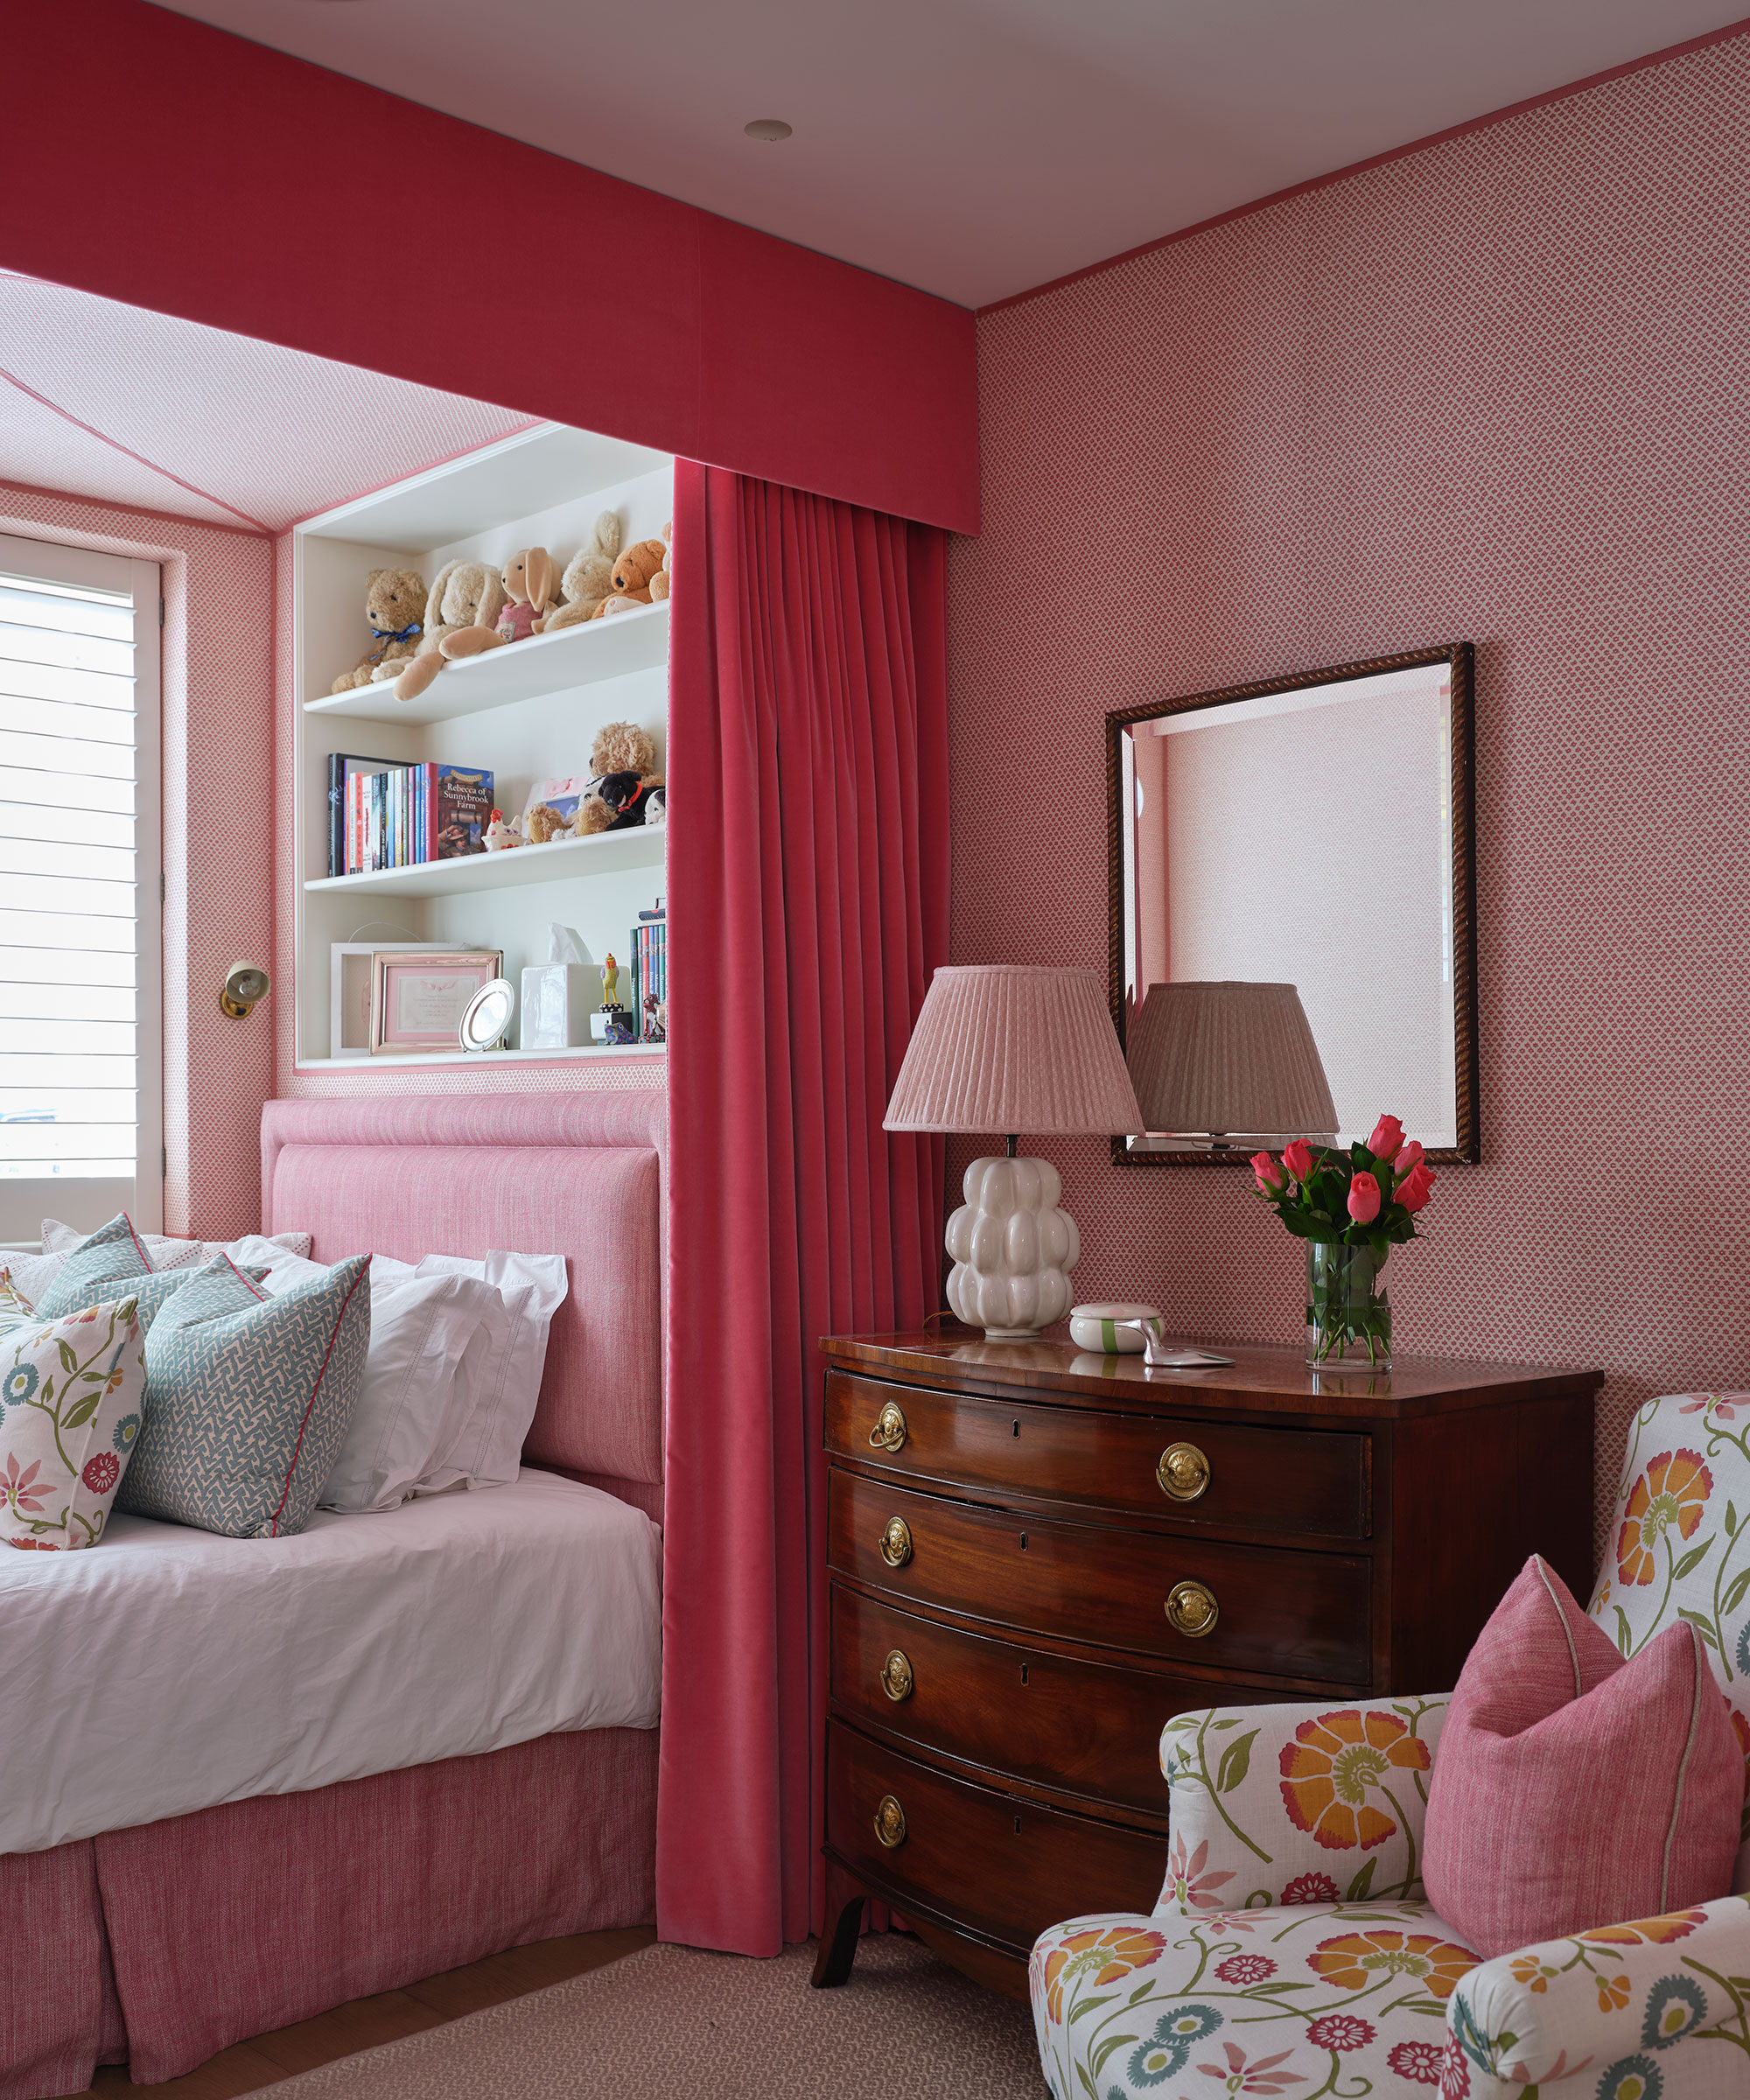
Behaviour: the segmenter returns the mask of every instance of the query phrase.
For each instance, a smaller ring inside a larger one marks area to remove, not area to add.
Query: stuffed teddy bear
[[[396,676],[403,661],[415,655],[424,621],[428,592],[423,578],[411,570],[380,569],[370,571],[367,580],[366,618],[375,638],[374,646],[361,658],[354,669],[336,678],[330,691],[337,695],[382,678]]]
[[[671,521],[664,524],[662,536],[664,545],[664,552],[661,569],[650,578],[649,585],[653,602],[660,602],[668,598],[670,588],[673,524]]]
[[[424,632],[413,661],[400,670],[394,685],[396,698],[412,700],[428,688],[447,661],[442,645],[454,634],[477,627],[490,634],[506,602],[500,573],[486,564],[455,560],[443,567],[431,587],[425,610]]]
[[[617,513],[606,510],[598,517],[589,540],[567,565],[559,587],[564,602],[544,617],[540,631],[549,633],[592,619],[598,606],[613,592],[612,566],[620,549],[620,524]]]
[[[606,724],[594,739],[590,757],[593,780],[572,821],[577,836],[587,836],[645,823],[649,791],[662,786],[662,777],[654,774],[655,746],[648,732],[634,723],[622,721]]]
[[[570,835],[570,826],[565,816],[545,802],[535,802],[526,813],[525,822],[528,842],[533,844],[542,844]]]
[[[593,617],[600,618],[653,602],[652,578],[662,573],[668,550],[662,539],[647,539],[634,543],[622,552],[613,564],[612,574],[612,595],[604,600]],[[666,595],[666,582],[662,594]]]

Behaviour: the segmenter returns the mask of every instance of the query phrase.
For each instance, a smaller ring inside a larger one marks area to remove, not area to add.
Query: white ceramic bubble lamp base
[[[972,1161],[962,1181],[965,1202],[948,1221],[945,1246],[955,1265],[946,1284],[949,1308],[964,1324],[983,1327],[990,1340],[1028,1340],[1068,1314],[1074,1298],[1069,1277],[1080,1256],[1079,1234],[1072,1218],[1057,1207],[1062,1183],[1054,1167],[1041,1158],[986,1157]]]

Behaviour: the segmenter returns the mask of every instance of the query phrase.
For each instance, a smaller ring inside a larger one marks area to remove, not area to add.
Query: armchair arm
[[[1162,1730],[1160,1761],[1170,1788],[1170,1868],[1154,1914],[1197,1916],[1250,1907],[1385,1899],[1421,1900],[1419,1863],[1428,1776],[1447,1703],[1442,1696],[1208,1709],[1180,1714]]]
[[[1462,1978],[1448,2002],[1449,2050],[1461,2053],[1470,2065],[1469,2100],[1518,2100],[1527,2087],[1586,2076],[1585,2084],[1564,2088],[1578,2100],[1615,2100],[1619,2092],[1651,2096],[1666,2089],[1704,2096],[1750,2090],[1750,1895],[1739,1894],[1665,1915],[1587,1930],[1567,1938],[1539,1943],[1480,1964]]]

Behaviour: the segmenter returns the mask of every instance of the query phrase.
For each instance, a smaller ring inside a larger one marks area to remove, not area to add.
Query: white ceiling
[[[173,0],[178,11],[973,307],[1026,289],[1237,206],[1732,22],[1745,0],[667,0],[628,12],[554,0]],[[794,136],[777,146],[750,143],[742,126],[762,116],[787,119]],[[588,231],[554,228],[558,249]]]
[[[220,523],[278,531],[337,502],[528,426],[528,416],[364,370],[10,273],[0,272],[0,479]]]

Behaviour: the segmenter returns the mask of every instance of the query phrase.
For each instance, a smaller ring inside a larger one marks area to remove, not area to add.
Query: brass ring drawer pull
[[[882,1533],[879,1549],[882,1559],[891,1568],[897,1569],[905,1565],[913,1557],[914,1549],[909,1528],[903,1518],[895,1516],[889,1520]]]
[[[1219,1609],[1214,1592],[1200,1582],[1187,1580],[1175,1584],[1165,1604],[1166,1615],[1174,1629],[1189,1638],[1202,1638],[1212,1633],[1217,1622]]]
[[[914,1686],[913,1666],[904,1652],[896,1648],[889,1653],[879,1674],[881,1687],[889,1699],[895,1703],[901,1703],[912,1695]]]
[[[886,1849],[895,1849],[904,1843],[906,1836],[906,1824],[903,1809],[894,1796],[888,1794],[882,1797],[873,1818],[875,1832],[880,1844]]]
[[[872,1448],[881,1448],[896,1454],[904,1446],[907,1438],[907,1427],[902,1410],[896,1403],[890,1401],[884,1404],[869,1435],[868,1442]]]
[[[1209,1488],[1213,1472],[1206,1453],[1192,1442],[1181,1441],[1170,1446],[1160,1456],[1156,1474],[1163,1492],[1174,1502],[1189,1502],[1199,1499]]]

